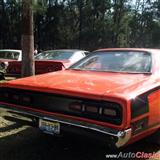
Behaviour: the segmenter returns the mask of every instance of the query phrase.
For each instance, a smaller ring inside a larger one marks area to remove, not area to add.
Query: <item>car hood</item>
[[[134,94],[132,93],[138,90],[142,90],[145,86],[149,85],[149,81],[154,81],[151,77],[151,75],[137,74],[114,73],[97,72],[81,71],[69,70],[65,70],[67,71],[62,71],[49,73],[41,75],[24,78],[19,79],[8,82],[1,85],[5,85],[9,87],[14,87],[23,89],[27,89],[55,93],[83,97],[88,97],[96,98],[96,99],[106,95],[107,96],[114,96],[122,98],[129,98],[129,97]]]

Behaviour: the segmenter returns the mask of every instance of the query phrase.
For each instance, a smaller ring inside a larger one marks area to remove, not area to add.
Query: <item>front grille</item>
[[[67,96],[41,92],[18,89],[6,88],[1,87],[3,88],[0,88],[0,101],[12,104],[23,106],[30,108],[38,109],[44,111],[59,113],[75,116],[87,118],[100,121],[107,122],[114,124],[119,125],[122,123],[122,108],[119,104],[114,102],[98,101],[93,100],[89,99],[85,99],[74,97]],[[117,113],[116,117],[111,116],[107,116],[100,113],[90,113],[86,111],[82,110],[81,111],[71,110],[69,106],[74,103],[77,103],[82,105],[83,106],[96,106],[99,111],[101,107],[102,111],[104,108],[115,109],[116,113]]]

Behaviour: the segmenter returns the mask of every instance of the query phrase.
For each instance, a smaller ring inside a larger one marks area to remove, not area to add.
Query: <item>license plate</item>
[[[39,122],[39,126],[40,130],[41,130],[46,133],[51,134],[59,134],[60,132],[60,123],[56,122],[48,121],[49,120],[40,119]]]

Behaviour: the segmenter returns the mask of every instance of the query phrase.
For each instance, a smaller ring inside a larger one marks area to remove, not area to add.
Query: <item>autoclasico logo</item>
[[[125,158],[123,159],[127,158],[125,159],[132,158],[137,158],[138,159],[139,158],[144,159],[142,158],[148,159],[149,158],[160,159],[160,153],[153,152],[153,153],[138,152],[135,153],[131,152],[127,152],[123,153],[125,152],[121,152],[117,154],[106,154],[106,158],[111,158],[109,159],[114,158]]]

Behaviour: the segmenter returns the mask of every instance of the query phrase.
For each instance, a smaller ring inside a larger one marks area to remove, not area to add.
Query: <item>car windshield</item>
[[[0,59],[9,59],[18,60],[20,53],[19,52],[11,51],[0,51]]]
[[[149,73],[151,70],[151,54],[147,52],[137,51],[99,51],[91,53],[89,56],[88,56],[70,67],[69,69],[81,70],[96,71],[115,72],[120,72],[139,73]]]
[[[69,60],[74,53],[75,52],[67,51],[45,51],[43,52],[38,54],[35,58],[37,60]]]

